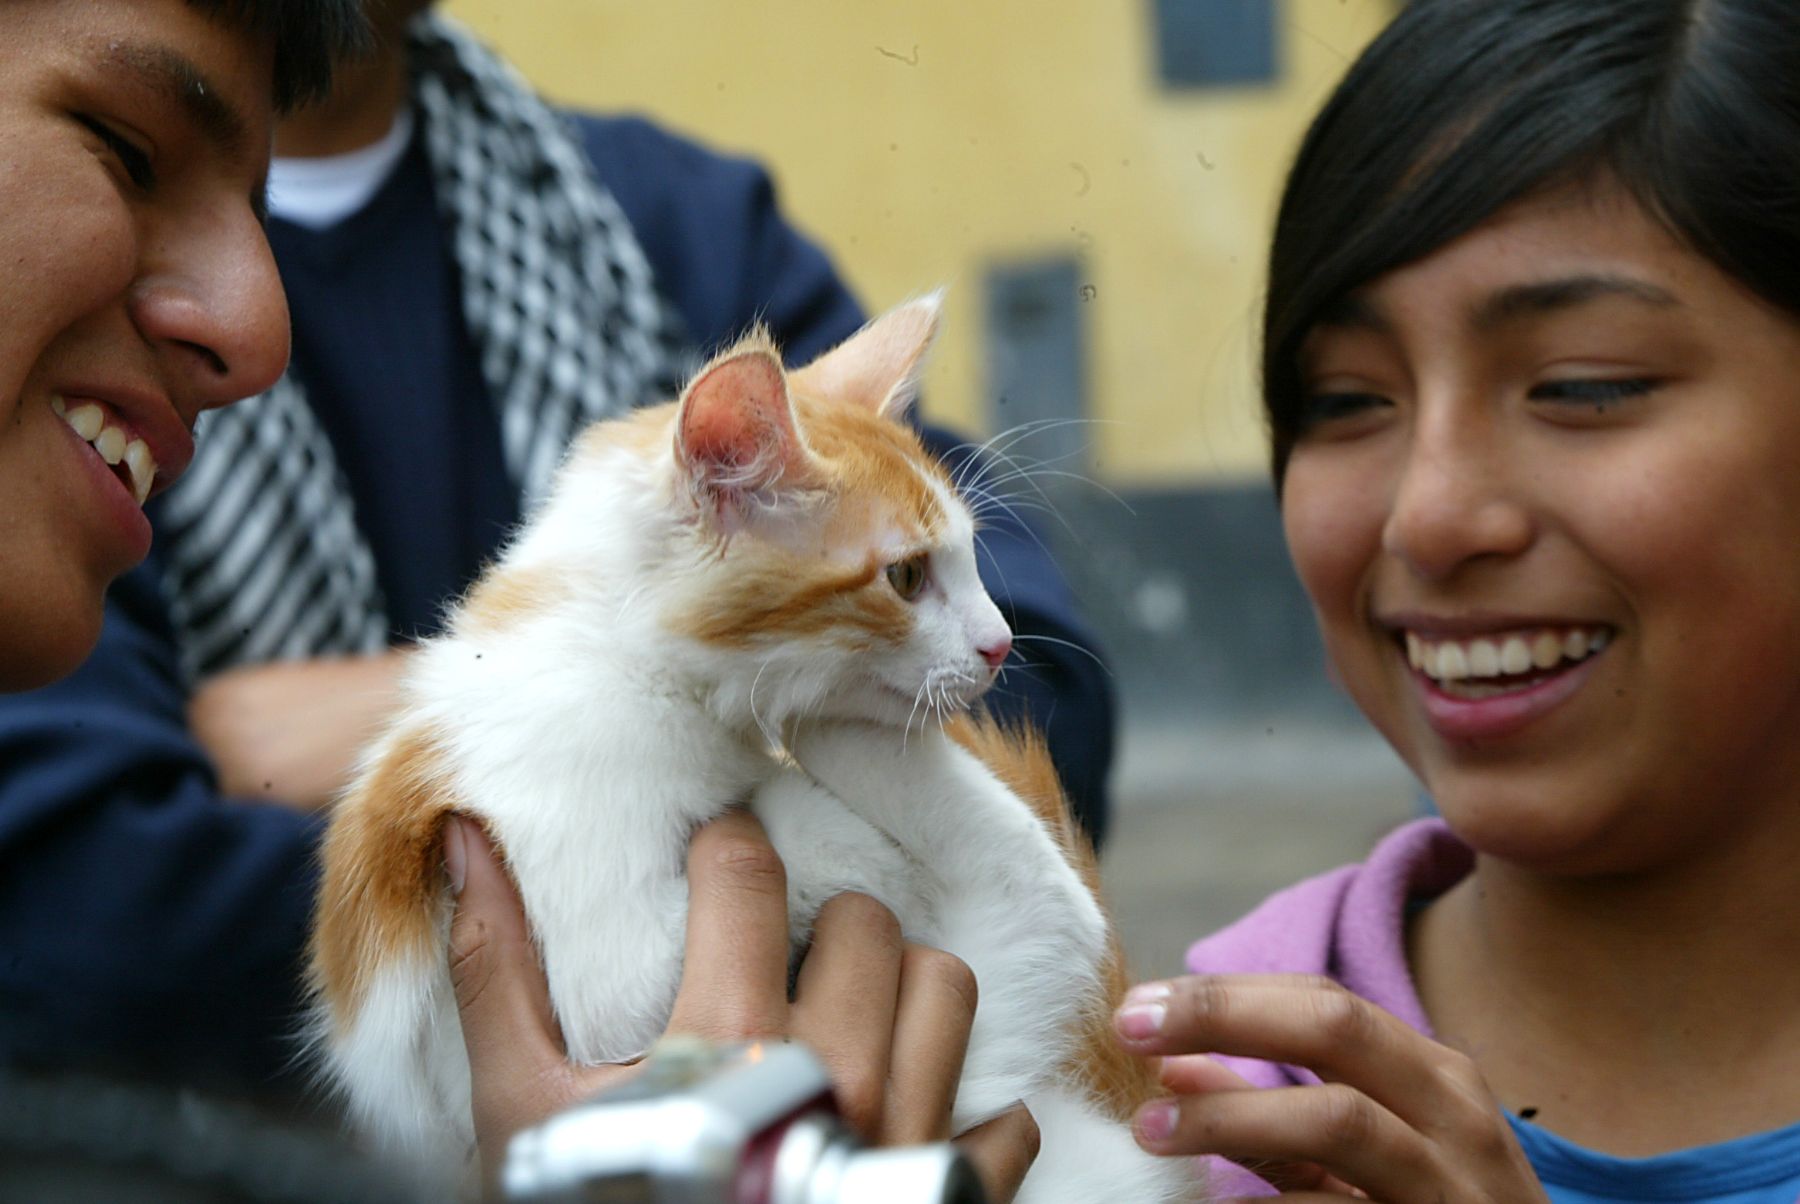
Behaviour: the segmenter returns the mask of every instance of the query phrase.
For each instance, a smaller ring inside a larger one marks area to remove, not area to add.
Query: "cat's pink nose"
[[[992,644],[977,648],[978,652],[990,668],[997,669],[1001,666],[1010,652],[1012,645],[1012,638],[1008,634]]]

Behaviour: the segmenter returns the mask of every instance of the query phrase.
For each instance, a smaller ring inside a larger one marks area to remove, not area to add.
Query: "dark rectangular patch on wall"
[[[988,423],[995,433],[1031,428],[1030,433],[1004,441],[1020,463],[1045,464],[1066,472],[1083,472],[1091,462],[1092,431],[1087,422],[1083,327],[1081,309],[1086,303],[1080,262],[1073,257],[1050,257],[991,265],[985,276],[985,308]]]
[[[1172,89],[1269,83],[1276,77],[1276,0],[1152,0],[1153,30],[1161,82]]]

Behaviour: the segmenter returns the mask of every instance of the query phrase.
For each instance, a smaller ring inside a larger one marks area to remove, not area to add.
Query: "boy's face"
[[[141,499],[179,475],[193,453],[190,432],[198,412],[265,389],[280,375],[288,353],[287,309],[258,215],[271,138],[272,47],[177,0],[8,0],[0,6],[0,407],[0,689],[28,688],[73,669],[97,639],[104,588],[145,556],[151,538]]]

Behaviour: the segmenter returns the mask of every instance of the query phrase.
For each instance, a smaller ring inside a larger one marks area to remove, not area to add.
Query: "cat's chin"
[[[941,705],[926,706],[922,694],[906,692],[882,682],[876,682],[853,697],[846,697],[836,700],[825,717],[873,724],[898,730],[926,728],[940,726],[954,716],[965,713],[974,700],[956,700],[947,708]]]

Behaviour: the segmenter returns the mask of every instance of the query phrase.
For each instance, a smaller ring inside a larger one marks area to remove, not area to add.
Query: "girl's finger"
[[[1152,1153],[1167,1155],[1214,1154],[1244,1166],[1275,1184],[1309,1190],[1350,1185],[1390,1204],[1442,1204],[1445,1188],[1473,1169],[1451,1165],[1448,1173],[1428,1139],[1365,1094],[1338,1083],[1318,1086],[1229,1091],[1155,1101],[1140,1109],[1132,1124],[1139,1144]],[[1492,1199],[1533,1199],[1522,1192]]]
[[[1490,1127],[1496,1104],[1471,1060],[1415,1030],[1393,1015],[1322,977],[1292,975],[1242,976],[1194,976],[1134,987],[1115,1016],[1115,1030],[1127,1047],[1144,1054],[1223,1053],[1306,1067],[1328,1082],[1350,1084],[1410,1124],[1429,1132],[1461,1132]]]

